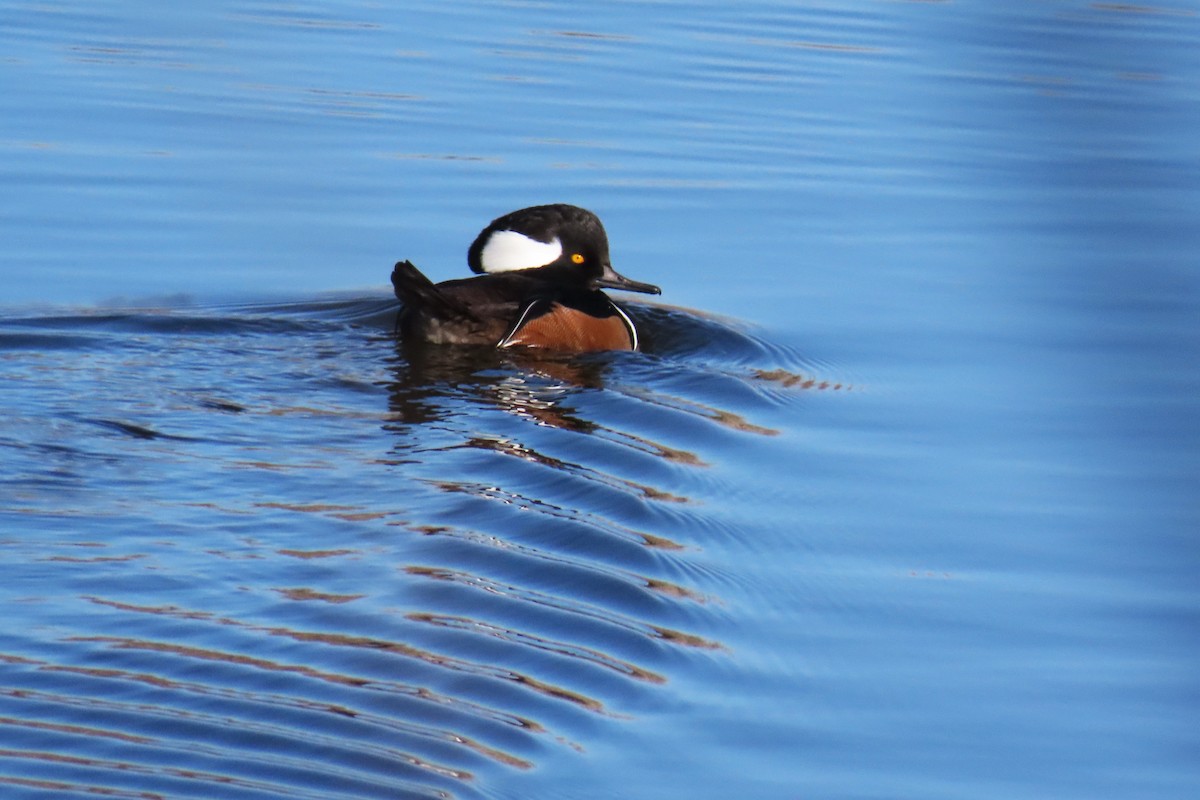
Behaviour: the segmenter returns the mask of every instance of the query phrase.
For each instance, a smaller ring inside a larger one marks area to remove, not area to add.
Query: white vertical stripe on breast
[[[623,309],[622,310],[618,304],[609,302],[620,316],[624,322],[630,337],[632,348],[635,351],[639,349],[639,341],[636,328],[633,322]]]

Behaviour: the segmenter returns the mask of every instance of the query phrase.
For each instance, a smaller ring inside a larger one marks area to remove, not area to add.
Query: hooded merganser
[[[396,324],[405,340],[442,344],[473,344],[499,347],[524,346],[577,352],[599,350],[637,350],[638,336],[633,321],[600,289],[605,288],[659,294],[659,287],[626,279],[612,268],[606,232],[594,213],[572,205],[556,204],[521,209],[497,218],[480,233],[468,250],[468,264],[478,276],[434,284],[408,261],[397,262],[391,276],[396,295],[404,304]]]

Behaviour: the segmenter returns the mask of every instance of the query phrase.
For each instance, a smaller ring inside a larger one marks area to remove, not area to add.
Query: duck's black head
[[[558,267],[562,274],[577,275],[591,287],[660,294],[661,290],[656,286],[631,280],[617,273],[611,265],[607,235],[599,218],[588,210],[568,204],[551,204],[520,209],[495,219],[479,234],[468,250],[468,262],[473,272],[490,274],[545,267]]]

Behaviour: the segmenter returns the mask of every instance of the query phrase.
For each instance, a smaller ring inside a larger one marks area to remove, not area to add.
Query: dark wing
[[[408,260],[397,262],[390,277],[395,294],[409,311],[424,310],[437,317],[445,319],[459,318],[479,322],[478,318],[464,302],[448,293],[443,291],[423,274]]]

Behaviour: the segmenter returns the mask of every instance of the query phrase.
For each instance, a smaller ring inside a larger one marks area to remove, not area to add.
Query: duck
[[[631,317],[602,290],[608,289],[660,295],[660,287],[626,278],[613,269],[606,232],[597,214],[577,206],[560,203],[523,208],[496,218],[480,232],[468,249],[468,264],[475,276],[434,283],[408,260],[397,262],[390,277],[396,296],[403,304],[395,327],[405,342],[509,348],[517,347],[569,352],[639,349],[639,334]]]

